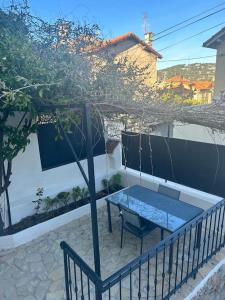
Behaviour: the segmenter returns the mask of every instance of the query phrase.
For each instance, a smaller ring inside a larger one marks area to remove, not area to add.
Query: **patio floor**
[[[63,240],[67,242],[89,265],[93,267],[93,255],[90,216],[85,216],[80,218],[25,245],[19,247],[13,250],[0,252],[0,300],[60,300],[65,299],[63,260],[62,251],[59,244]],[[112,209],[113,234],[108,233],[106,206],[98,210],[99,224],[100,250],[101,254],[102,276],[104,279],[125,265],[131,260],[140,254],[140,241],[126,232],[125,234],[124,247],[120,250],[120,221],[118,215],[118,209]],[[225,251],[223,248],[219,253],[210,260],[205,267],[201,268],[195,280],[191,279],[170,299],[184,299],[193,289],[198,283],[225,255]],[[160,238],[160,231],[157,229],[144,239],[144,250],[156,244]],[[159,273],[162,266],[159,257],[158,263]],[[118,299],[116,296],[111,299]],[[138,283],[133,285],[137,287]]]

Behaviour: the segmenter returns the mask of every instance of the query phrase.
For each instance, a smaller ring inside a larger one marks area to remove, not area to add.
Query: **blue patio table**
[[[108,216],[108,221],[109,231],[112,232],[110,204],[116,205],[117,206],[121,205],[126,207],[138,214],[142,218],[155,224],[160,228],[169,232],[172,233],[176,231],[190,221],[202,213],[204,210],[198,207],[189,204],[180,200],[175,199],[168,196],[151,190],[145,187],[139,185],[135,185],[124,189],[110,196],[106,197]],[[201,222],[199,225],[197,232],[197,240],[196,247],[198,247],[201,239]],[[172,267],[172,262],[173,250],[171,246],[170,253],[170,271]]]

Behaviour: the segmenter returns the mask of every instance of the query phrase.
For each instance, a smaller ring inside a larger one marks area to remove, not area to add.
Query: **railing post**
[[[66,296],[66,300],[70,300],[69,286],[70,282],[69,284],[68,271],[68,266],[67,255],[65,251],[66,250],[63,250],[64,258],[64,266],[65,280]]]
[[[89,184],[88,189],[89,187],[90,197],[91,212],[92,232],[93,243],[94,253],[94,257],[95,271],[101,279],[100,260],[99,244],[98,227],[97,213],[96,200],[95,179],[93,151],[92,131],[91,112],[90,105],[85,103],[84,108],[84,117],[86,133],[86,143],[87,155]]]
[[[96,300],[102,300],[102,291],[100,287],[98,286],[100,285],[95,285],[95,292]]]

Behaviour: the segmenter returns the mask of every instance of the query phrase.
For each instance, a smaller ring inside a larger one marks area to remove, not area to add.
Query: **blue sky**
[[[148,15],[149,30],[156,33],[183,20],[215,6],[223,2],[222,0],[175,0],[171,1],[165,0],[46,0],[30,0],[29,2],[33,13],[47,20],[51,21],[59,17],[63,17],[78,20],[88,19],[89,21],[98,23],[102,29],[105,37],[113,37],[131,31],[143,38],[143,16],[146,11]],[[179,59],[191,57],[207,56],[216,54],[216,50],[204,49],[201,44],[225,25],[224,24],[205,33],[199,36],[167,50],[161,52],[164,60]],[[169,45],[181,40],[196,33],[225,21],[225,10],[218,14],[189,27],[184,30],[177,32],[154,43],[154,48],[158,50],[162,49]],[[157,68],[162,68],[179,63],[175,62],[166,63],[160,62]],[[215,62],[215,58],[209,58],[195,61],[198,62]],[[7,0],[2,0],[3,5],[7,3]],[[187,60],[183,63],[196,62]]]

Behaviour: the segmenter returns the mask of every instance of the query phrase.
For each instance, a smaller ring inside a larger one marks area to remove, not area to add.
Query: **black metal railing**
[[[153,247],[149,251],[138,257],[105,280],[100,279],[95,272],[64,242],[60,243],[64,253],[65,279],[67,300],[80,299],[95,299],[99,300],[104,299],[117,299],[121,300],[130,299],[169,299],[181,286],[187,282],[190,277],[195,278],[198,271],[203,265],[225,245],[225,230],[224,226],[225,212],[225,200],[223,200],[206,211]]]

